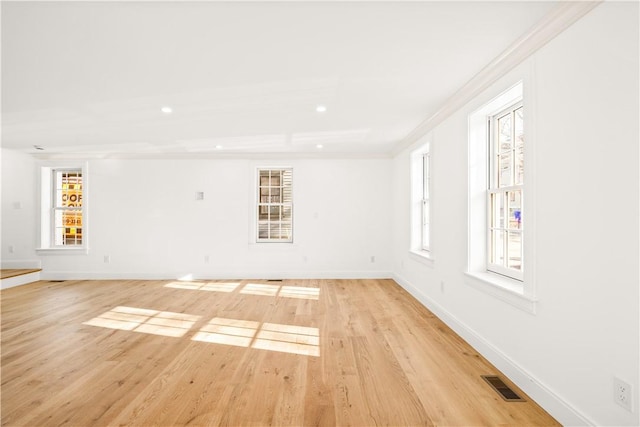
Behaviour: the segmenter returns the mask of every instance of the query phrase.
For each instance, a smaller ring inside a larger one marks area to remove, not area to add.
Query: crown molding
[[[397,156],[400,152],[409,147],[447,118],[473,99],[495,82],[577,21],[597,6],[603,2],[603,0],[595,1],[562,1],[524,35],[519,38],[466,83],[452,96],[445,103],[436,113],[423,121],[393,148],[391,152],[392,156]]]

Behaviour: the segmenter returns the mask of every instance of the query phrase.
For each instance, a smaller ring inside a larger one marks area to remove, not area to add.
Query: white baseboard
[[[393,279],[415,298],[451,328],[528,395],[562,424],[566,426],[596,426],[595,422],[591,420],[560,397],[553,391],[520,366],[517,362],[511,359],[467,325],[460,321],[453,315],[400,275],[393,273]]]
[[[40,272],[34,272],[30,273],[21,275],[7,278],[0,280],[0,289],[6,289],[35,282],[40,280]]]
[[[142,272],[119,272],[57,271],[43,270],[41,276],[42,280],[176,280],[189,278],[193,280],[204,280],[209,279],[213,280],[236,279],[338,279],[384,279],[392,277],[392,273],[385,271],[336,271],[332,272],[322,271],[308,272],[296,271],[276,273],[272,272],[223,272],[201,273],[169,272],[148,273]]]
[[[2,269],[41,269],[41,260],[2,260],[0,264]]]

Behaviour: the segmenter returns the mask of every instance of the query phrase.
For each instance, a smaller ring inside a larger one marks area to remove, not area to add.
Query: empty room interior
[[[2,426],[242,426],[327,426],[640,425],[640,212],[639,3],[635,1],[408,1],[250,2],[224,1],[59,2],[1,1],[1,422]]]

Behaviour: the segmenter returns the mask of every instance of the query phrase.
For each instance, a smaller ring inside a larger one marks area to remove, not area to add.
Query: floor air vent
[[[53,283],[61,283],[66,281],[64,280],[51,280],[48,282]]]
[[[513,402],[521,402],[526,401],[516,393],[497,376],[487,375],[482,375],[481,377],[497,392],[499,393],[502,398],[506,401]]]
[[[283,280],[281,279],[268,279],[267,282],[283,282]]]

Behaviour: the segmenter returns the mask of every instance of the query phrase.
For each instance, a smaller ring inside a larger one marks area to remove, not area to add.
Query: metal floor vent
[[[504,381],[497,376],[489,375],[483,375],[481,376],[505,401],[512,402],[523,402],[526,400],[521,397],[506,384],[505,385]]]
[[[283,279],[268,279],[267,282],[283,282]]]
[[[64,280],[51,280],[48,282],[53,283],[61,283],[66,281]]]

